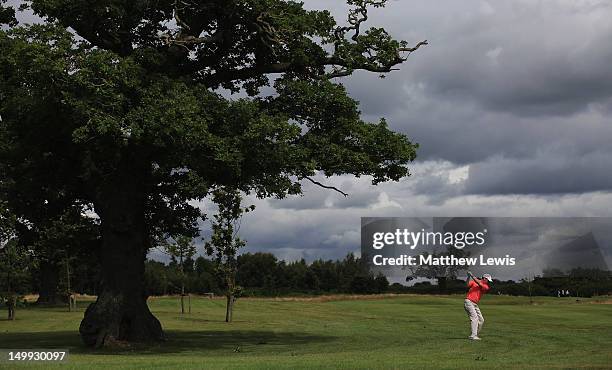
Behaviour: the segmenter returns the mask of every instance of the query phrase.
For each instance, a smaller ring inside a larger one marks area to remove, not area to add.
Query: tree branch
[[[207,86],[217,86],[222,83],[240,80],[245,80],[263,74],[285,73],[300,68],[297,64],[288,62],[282,63],[275,63],[263,65],[257,65],[240,69],[219,71],[203,78],[204,81]],[[319,63],[318,66],[339,66],[343,68],[321,76],[328,79],[332,78],[348,76],[355,70],[363,70],[376,73],[388,73],[397,69],[393,67],[407,60],[399,55],[399,52],[406,52],[411,53],[419,49],[421,46],[428,45],[427,39],[415,45],[414,47],[398,49],[398,58],[391,63],[385,65],[379,64],[364,63],[353,65],[344,61],[337,57],[331,56]]]
[[[182,18],[181,13],[187,10],[194,12],[197,5],[196,2],[184,0],[175,0],[174,2],[173,17],[178,27],[178,31],[170,31],[160,36],[165,45],[177,45],[183,47],[188,50],[190,45],[214,43],[222,41],[225,34],[224,30],[219,26],[216,31],[206,36],[200,36],[203,31],[203,25],[195,21],[190,24]]]
[[[310,182],[323,188],[333,190],[345,196],[346,197],[348,197],[348,194],[333,186],[325,185],[307,176],[303,178],[306,179],[310,181]]]
[[[335,31],[335,36],[338,42],[339,41],[343,40],[346,34],[352,30],[354,32],[350,39],[356,41],[360,34],[361,30],[361,25],[368,20],[368,6],[380,7],[384,6],[387,0],[363,0],[356,8],[349,10],[348,22],[351,26],[338,27]],[[336,47],[338,46],[336,43]]]
[[[220,30],[208,36],[197,37],[190,35],[180,35],[174,38],[169,34],[167,33],[160,36],[166,45],[178,45],[186,47],[190,45],[212,43],[222,41],[223,37],[223,31]]]
[[[238,80],[244,80],[263,74],[269,74],[289,72],[295,66],[290,63],[273,63],[275,64],[262,65],[233,70],[218,71],[204,78],[204,81],[207,86],[217,86],[222,83]]]
[[[79,35],[85,39],[91,44],[100,48],[113,51],[123,56],[129,55],[132,52],[131,47],[114,35],[107,31],[101,32],[97,32],[93,26],[84,22],[77,22],[71,26],[77,33]]]
[[[401,48],[400,47],[399,52],[406,52],[411,53],[417,50],[422,46],[428,45],[428,41],[426,40],[420,42],[413,47],[409,48]]]

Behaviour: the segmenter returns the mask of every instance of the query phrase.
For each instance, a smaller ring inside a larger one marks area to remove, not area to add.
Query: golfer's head
[[[492,282],[493,280],[492,281],[492,276],[489,274],[483,274],[482,279],[486,280],[488,282]]]

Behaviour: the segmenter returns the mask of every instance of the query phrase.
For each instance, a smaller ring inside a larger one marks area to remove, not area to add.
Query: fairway
[[[612,368],[612,304],[604,299],[583,299],[579,302],[572,298],[537,298],[532,305],[526,297],[486,297],[480,305],[486,320],[481,342],[468,341],[468,320],[463,309],[462,296],[399,296],[401,297],[309,299],[242,299],[237,302],[234,323],[224,323],[224,299],[192,298],[192,313],[181,315],[177,298],[153,298],[148,301],[154,314],[161,320],[169,340],[161,345],[106,349],[96,352],[82,347],[77,329],[86,303],[76,312],[69,313],[60,308],[31,308],[18,311],[16,322],[0,321],[0,348],[69,348],[70,356],[69,363],[56,365],[60,368],[108,367],[117,368],[347,368]]]

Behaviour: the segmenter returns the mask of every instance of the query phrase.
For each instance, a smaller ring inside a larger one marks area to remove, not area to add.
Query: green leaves
[[[237,189],[229,187],[218,187],[212,193],[212,201],[219,207],[211,222],[212,235],[210,236],[210,240],[206,241],[204,248],[208,255],[213,256],[219,267],[226,270],[235,272],[237,262],[236,258],[238,250],[246,245],[246,242],[237,235],[240,227],[239,223],[243,214],[252,211],[255,207],[252,205],[245,208],[241,208],[242,196]]]
[[[16,217],[9,208],[7,203],[0,198],[0,247],[3,247],[9,240],[15,236],[15,231]]]
[[[172,240],[165,240],[162,244],[163,247],[168,254],[174,258],[179,258],[179,263],[183,264],[184,260],[192,258],[196,253],[196,249],[195,245],[191,236],[185,235],[178,235]]]
[[[30,288],[30,282],[32,270],[35,266],[32,254],[14,239],[0,247],[0,302],[5,301],[16,300],[22,294],[28,293]]]
[[[415,159],[417,145],[412,144],[405,136],[390,131],[385,121],[381,120],[378,124],[365,123],[360,119],[356,101],[349,97],[343,86],[326,80],[293,80],[285,79],[276,81],[277,96],[265,100],[265,107],[273,112],[282,112],[288,115],[290,119],[303,124],[306,129],[294,146],[295,152],[301,154],[297,159],[295,171],[298,176],[309,176],[320,170],[328,176],[350,173],[357,175],[373,175],[373,183],[399,179],[409,174],[405,164]]]
[[[15,17],[15,12],[14,8],[4,6],[4,4],[8,1],[6,0],[1,0],[0,3],[0,25],[7,25],[12,27],[17,25],[17,21]]]

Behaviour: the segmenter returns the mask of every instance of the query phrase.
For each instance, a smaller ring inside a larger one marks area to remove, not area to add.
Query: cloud
[[[493,159],[485,162],[470,165],[469,174],[465,186],[465,192],[471,194],[543,194],[566,193],[580,193],[596,191],[606,191],[612,189],[612,171],[610,171],[610,152],[595,152],[586,154],[588,155],[566,158],[553,153],[541,153],[534,157],[518,160],[510,160],[502,158]]]

